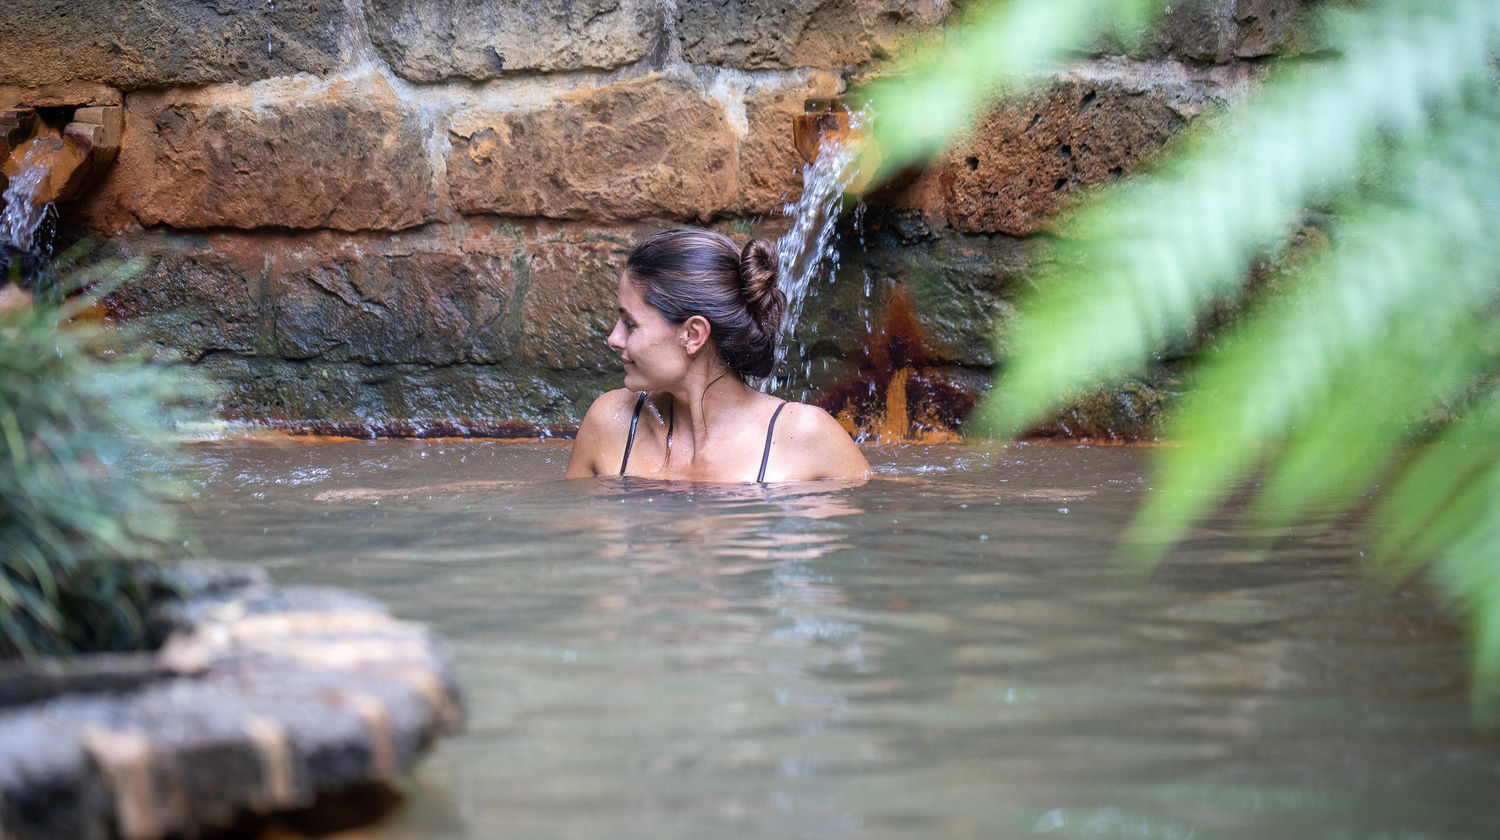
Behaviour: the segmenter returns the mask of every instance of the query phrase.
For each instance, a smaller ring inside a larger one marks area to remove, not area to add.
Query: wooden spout
[[[848,192],[855,195],[893,192],[911,183],[921,172],[920,167],[907,167],[878,182],[873,178],[882,157],[878,148],[869,148],[870,138],[852,125],[851,104],[859,106],[849,95],[805,100],[805,113],[793,118],[793,143],[800,156],[811,165],[816,161],[819,149],[826,143],[841,144],[862,143],[867,145],[860,155],[862,171],[851,181]]]
[[[848,107],[835,97],[807,99],[805,103],[805,113],[793,118],[793,132],[794,146],[806,162],[810,164],[816,161],[818,151],[825,141],[841,144],[851,141],[851,119]]]
[[[34,199],[39,204],[73,200],[79,197],[87,187],[98,180],[118,156],[123,128],[123,113],[119,106],[80,107],[72,114],[72,119],[60,128],[43,124],[35,110],[30,108],[0,110],[0,174],[0,186],[18,174],[29,152],[37,153],[32,165],[46,165],[47,171]]]

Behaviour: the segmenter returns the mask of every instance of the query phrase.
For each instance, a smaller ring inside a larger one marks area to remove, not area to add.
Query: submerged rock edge
[[[0,836],[10,839],[123,837],[132,840],[199,834],[245,817],[307,807],[323,795],[391,780],[412,765],[439,737],[460,731],[464,718],[461,696],[445,645],[423,626],[393,618],[378,601],[351,592],[307,587],[274,587],[260,569],[194,562],[181,567],[177,577],[186,597],[154,608],[150,622],[165,641],[153,654],[99,654],[79,658],[79,667],[99,669],[106,658],[119,656],[122,667],[142,670],[143,680],[122,690],[120,679],[82,692],[66,679],[61,693],[0,707]],[[40,666],[7,666],[9,684],[68,670],[47,662]]]

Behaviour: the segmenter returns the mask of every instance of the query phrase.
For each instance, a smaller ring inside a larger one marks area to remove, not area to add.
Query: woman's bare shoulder
[[[592,403],[579,427],[565,477],[578,477],[604,474],[606,462],[619,460],[623,453],[624,439],[615,431],[626,427],[639,393],[622,388],[603,393]]]
[[[831,478],[860,477],[871,473],[868,462],[855,444],[847,430],[825,410],[813,405],[789,402],[782,411],[775,429],[772,460],[781,460],[784,478],[793,480]]]
[[[583,423],[587,425],[592,420],[596,423],[611,424],[615,421],[627,418],[632,411],[640,393],[624,388],[620,388],[606,392],[595,399],[586,413]]]

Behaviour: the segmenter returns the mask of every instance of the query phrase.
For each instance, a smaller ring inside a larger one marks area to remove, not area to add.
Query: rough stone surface
[[[223,232],[200,236],[147,232],[118,237],[94,255],[97,260],[139,259],[143,270],[103,301],[105,315],[132,323],[143,340],[198,365],[222,386],[221,409],[230,418],[306,426],[320,421],[365,423],[387,429],[445,424],[477,430],[515,425],[567,431],[602,387],[618,385],[619,362],[604,343],[614,319],[615,283],[626,254],[641,233],[633,229],[610,231],[587,227],[522,228],[474,220],[459,238],[450,232],[416,231],[394,235],[368,234]]]
[[[244,813],[265,813],[310,805],[320,794],[393,779],[441,735],[457,731],[463,722],[458,690],[445,649],[423,627],[392,619],[377,602],[347,593],[307,588],[276,589],[253,573],[228,586],[221,576],[208,587],[194,589],[191,573],[183,579],[187,603],[170,603],[151,617],[168,632],[161,648],[143,666],[151,680],[123,691],[114,685],[86,691],[74,690],[0,712],[0,822],[10,839],[196,836],[228,825]]]
[[[506,314],[511,281],[504,261],[453,253],[424,250],[406,253],[316,253],[303,257],[285,253],[275,266],[267,287],[274,327],[273,356],[293,360],[317,359],[368,364],[411,363],[434,365],[495,362],[508,355]]]
[[[1318,0],[1204,0],[1204,2],[1168,2],[1159,25],[1132,48],[1117,44],[1101,45],[1106,52],[1126,52],[1140,58],[1178,58],[1195,62],[1221,64],[1237,59],[1253,59],[1298,49],[1295,24],[1306,9],[1317,4]]]
[[[682,40],[683,57],[691,63],[720,65],[746,69],[806,67],[838,68],[890,57],[900,48],[903,38],[940,27],[954,6],[947,0],[710,0],[679,0],[676,7],[676,30]]]
[[[736,138],[726,121],[724,108],[685,81],[654,75],[600,87],[575,90],[539,107],[508,113],[470,111],[453,117],[451,152],[446,163],[453,204],[462,213],[492,213],[506,216],[613,221],[653,216],[705,220],[734,205],[736,178]]]
[[[79,81],[50,83],[29,87],[10,85],[0,85],[0,108],[27,107],[108,106],[117,106],[123,104],[123,96],[120,90],[95,83]]]
[[[840,83],[837,74],[813,71],[802,84],[753,87],[744,93],[745,134],[739,145],[739,212],[746,214],[764,214],[778,212],[786,202],[793,200],[801,193],[803,161],[791,143],[792,119],[803,112],[807,98],[832,96],[839,91]]]
[[[165,234],[141,240],[116,240],[96,255],[101,260],[136,259],[142,270],[102,301],[103,310],[112,318],[130,321],[143,339],[192,361],[217,353],[249,355],[268,345],[269,331],[265,316],[263,262],[252,244],[221,236],[201,237]]]
[[[971,136],[959,141],[897,202],[903,204],[924,193],[941,197],[942,212],[953,227],[966,232],[998,232],[1022,236],[1044,231],[1077,189],[1119,178],[1146,160],[1193,117],[1214,103],[1217,88],[1190,83],[1155,84],[1135,78],[1068,76],[1044,92],[996,107],[980,121]]]
[[[620,238],[581,243],[541,241],[531,253],[516,256],[517,298],[523,302],[519,310],[525,360],[536,367],[554,370],[611,370],[620,364],[617,356],[606,344],[618,315],[616,288],[632,243]]]
[[[397,74],[413,81],[428,82],[459,78],[478,81],[495,78],[508,71],[555,71],[616,68],[644,58],[660,34],[660,5],[650,0],[428,0],[366,0],[365,13],[374,47]]]
[[[76,80],[101,83],[129,90],[224,81],[247,81],[302,72],[325,75],[337,68],[341,55],[340,37],[349,24],[343,0],[300,0],[273,4],[254,0],[10,0],[0,18],[0,83],[29,87]]]
[[[379,86],[341,85],[314,95],[255,100],[226,91],[133,96],[127,105],[128,136],[119,164],[124,173],[115,179],[121,203],[145,225],[164,224],[179,228],[266,227],[398,230],[431,221],[438,213],[433,167],[425,146],[428,130]]]
[[[931,224],[914,211],[873,208],[858,226],[847,219],[840,232],[843,241],[863,240],[864,248],[846,251],[833,282],[813,285],[784,370],[791,396],[820,404],[844,422],[856,436],[869,441],[939,441],[963,426],[970,412],[988,390],[997,365],[1005,362],[1007,325],[1015,312],[1014,303],[1043,255],[1038,241],[999,234],[967,234]],[[1164,408],[1179,385],[1182,365],[1174,363],[1154,372],[1151,377],[1092,392],[1029,431],[1034,436],[1126,440],[1151,439],[1156,435]]]

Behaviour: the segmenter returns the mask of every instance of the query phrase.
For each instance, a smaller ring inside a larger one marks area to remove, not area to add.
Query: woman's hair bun
[[[773,242],[763,239],[751,239],[741,251],[739,269],[741,292],[750,315],[766,336],[771,337],[778,335],[787,303],[785,294],[779,287],[779,274],[777,248]]]

